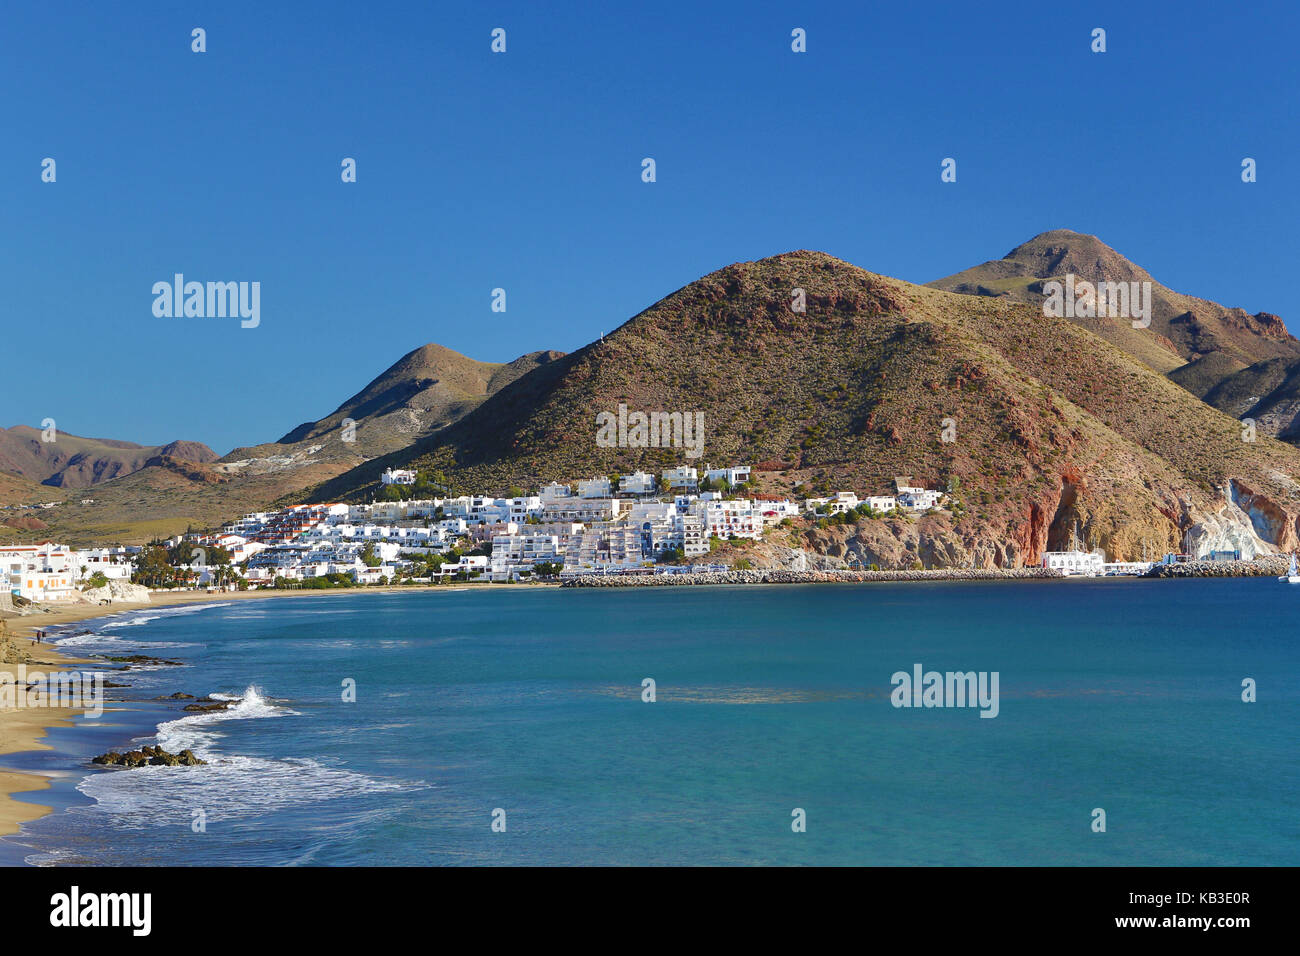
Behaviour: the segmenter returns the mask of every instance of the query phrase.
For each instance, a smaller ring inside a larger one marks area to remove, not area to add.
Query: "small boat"
[[[1297,568],[1297,559],[1294,551],[1290,557],[1290,561],[1288,574],[1279,577],[1278,581],[1285,581],[1292,584],[1300,584],[1300,573]]]

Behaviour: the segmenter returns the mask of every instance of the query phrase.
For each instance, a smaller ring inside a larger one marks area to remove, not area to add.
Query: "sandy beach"
[[[212,593],[196,591],[154,594],[150,603],[117,602],[110,606],[79,604],[52,606],[24,615],[3,615],[7,637],[34,658],[27,668],[54,666],[62,670],[84,667],[92,663],[61,653],[50,644],[37,644],[33,641],[35,630],[142,609],[157,609],[196,604],[298,597],[326,598],[339,595],[384,594],[419,592],[451,592],[466,587],[485,589],[556,587],[552,584],[476,584],[447,586],[398,586],[316,590],[249,591]],[[47,708],[36,709],[0,708],[0,755],[50,748],[41,741],[51,727],[71,726],[74,710]],[[38,774],[17,772],[0,765],[0,837],[17,832],[21,823],[39,818],[49,812],[49,808],[12,799],[14,794],[43,790],[49,786],[46,778]],[[0,673],[16,674],[17,663],[0,662]]]
[[[13,707],[0,710],[0,755],[49,748],[42,741],[50,727],[68,726],[75,711],[65,708],[30,709]],[[79,607],[23,618],[7,618],[6,637],[33,657],[27,669],[41,668],[74,669],[84,663],[78,659],[59,652],[50,645],[36,643],[32,640],[36,628],[95,616],[95,613],[76,613],[83,610]],[[16,832],[22,822],[38,818],[49,812],[49,808],[14,800],[12,794],[47,789],[48,781],[41,775],[11,771],[0,766],[0,836]],[[6,673],[16,680],[18,663],[0,662],[0,673]]]

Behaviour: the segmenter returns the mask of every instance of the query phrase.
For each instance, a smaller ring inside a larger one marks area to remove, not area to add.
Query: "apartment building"
[[[78,565],[74,564],[75,554],[65,547],[48,542],[37,545],[0,547],[0,574],[4,579],[5,591],[31,601],[42,603],[70,599],[75,589]]]
[[[670,493],[684,491],[690,493],[698,492],[698,470],[691,466],[681,466],[664,471],[661,476],[663,488]]]
[[[652,474],[637,471],[629,475],[622,476],[619,483],[619,493],[629,495],[646,495],[653,494],[656,489],[656,480]]]

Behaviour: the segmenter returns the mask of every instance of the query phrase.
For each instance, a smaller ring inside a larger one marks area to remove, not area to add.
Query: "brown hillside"
[[[449,477],[460,490],[494,491],[593,474],[661,469],[688,461],[680,449],[597,448],[595,416],[625,403],[630,409],[703,412],[706,424],[705,454],[693,464],[775,460],[796,466],[769,480],[882,494],[894,475],[910,475],[934,487],[956,482],[968,511],[946,531],[942,550],[953,563],[1032,564],[1044,548],[1061,544],[1077,522],[1083,538],[1119,559],[1174,548],[1186,527],[1204,522],[1247,488],[1263,525],[1280,543],[1295,542],[1300,452],[1273,440],[1243,443],[1240,425],[1085,328],[1006,298],[955,295],[872,274],[825,254],[801,251],[719,270],[669,296],[598,342],[549,364],[492,397],[465,418],[408,450],[361,466],[309,493],[319,498],[366,497],[382,467],[408,464]],[[794,287],[807,290],[807,313],[789,309]],[[945,420],[952,420],[958,440],[941,441]]]
[[[966,294],[1004,298],[1041,307],[1044,300],[1042,281],[1063,278],[1069,273],[1091,282],[1152,282],[1153,314],[1150,329],[1134,329],[1129,321],[1107,318],[1080,318],[1074,320],[1157,370],[1166,373],[1189,361],[1217,353],[1242,366],[1277,357],[1300,359],[1300,343],[1288,333],[1280,317],[1266,313],[1251,313],[1173,291],[1151,278],[1150,274],[1095,237],[1066,230],[1053,230],[1039,235],[1012,250],[1006,256],[927,284],[931,287]]]
[[[144,446],[119,440],[87,438],[56,430],[54,442],[43,441],[41,429],[22,425],[0,430],[0,469],[14,473],[32,481],[61,488],[80,489],[129,474],[142,468],[150,458],[164,454],[173,457],[202,463],[216,460],[217,456],[208,446],[196,442],[180,441],[163,446]]]

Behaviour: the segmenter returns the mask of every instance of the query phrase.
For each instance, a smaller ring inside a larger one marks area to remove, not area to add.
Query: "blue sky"
[[[1295,49],[1300,13],[1203,3],[978,4],[752,3],[553,4],[349,3],[22,3],[0,7],[0,279],[4,286],[0,424],[34,424],[52,416],[63,431],[153,443],[187,437],[226,451],[270,439],[326,414],[411,348],[434,341],[479,359],[502,362],[536,349],[574,350],[690,281],[726,264],[806,247],[825,251],[873,271],[923,283],[1003,254],[1042,230],[1064,227],[1095,234],[1176,290],[1284,317],[1296,329],[1300,294],[1293,281],[1298,206]],[[261,282],[261,327],[241,330],[237,320],[154,318],[152,284],[179,272],[196,280]],[[940,183],[942,158],[958,159],[958,183]],[[489,52],[492,28],[507,29],[507,53]],[[1258,160],[1258,183],[1240,182],[1244,156]],[[1089,51],[1092,28],[1107,29],[1107,53]],[[358,182],[340,182],[342,158],[357,159]],[[191,28],[207,30],[207,53],[191,53]],[[790,52],[792,28],[806,29],[808,53]],[[57,183],[40,182],[42,158],[57,160]],[[641,182],[641,159],[656,159],[657,183]],[[494,287],[507,289],[507,312],[489,310]]]

